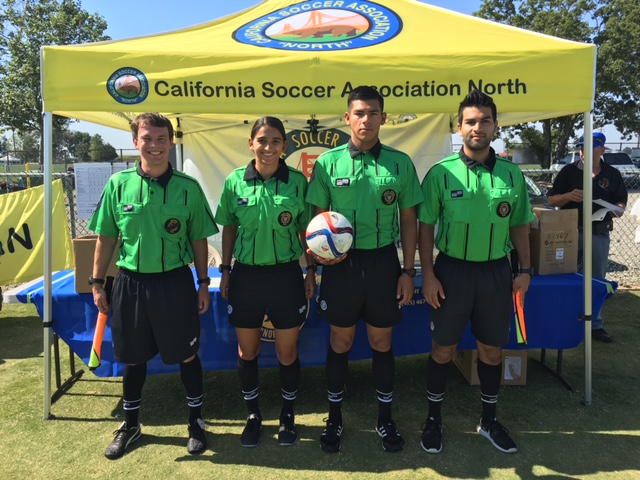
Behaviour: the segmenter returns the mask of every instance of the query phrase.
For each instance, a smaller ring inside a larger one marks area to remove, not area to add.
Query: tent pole
[[[52,215],[53,208],[52,195],[52,158],[53,154],[52,137],[52,113],[45,111],[43,121],[44,150],[43,154],[44,172],[44,232],[45,236],[44,251],[44,295],[43,314],[44,348],[44,399],[43,420],[51,419],[51,357],[52,335]]]
[[[589,407],[592,403],[592,338],[591,333],[593,312],[592,311],[592,225],[591,217],[592,212],[593,182],[592,178],[593,164],[593,117],[591,112],[584,112],[584,159],[583,182],[583,250],[584,289],[585,349],[584,361],[585,383],[583,404]]]
[[[183,132],[181,128],[180,121],[180,117],[176,118],[177,125],[175,134],[176,140],[175,138],[176,152],[176,169],[179,171],[184,171],[183,160],[183,142],[182,140],[183,136]]]

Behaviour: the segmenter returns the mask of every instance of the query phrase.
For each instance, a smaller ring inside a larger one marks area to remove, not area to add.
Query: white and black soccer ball
[[[352,226],[348,219],[343,215],[337,212],[330,211],[321,213],[313,218],[307,227],[306,232],[307,245],[311,251],[320,257],[330,259],[338,258],[347,253],[353,242],[354,231]]]

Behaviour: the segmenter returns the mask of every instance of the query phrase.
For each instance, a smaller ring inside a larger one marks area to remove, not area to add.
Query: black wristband
[[[231,271],[231,265],[220,264],[219,267],[219,272],[221,273],[224,271]]]
[[[95,278],[92,276],[90,276],[88,282],[89,285],[93,285],[96,284],[100,285],[104,285],[105,281],[104,279],[99,278]]]
[[[210,277],[204,277],[206,278],[201,278],[197,280],[197,283],[198,285],[203,284],[209,285],[210,283]]]
[[[309,265],[307,265],[306,268],[308,270],[315,270],[317,269],[317,265],[313,264]]]

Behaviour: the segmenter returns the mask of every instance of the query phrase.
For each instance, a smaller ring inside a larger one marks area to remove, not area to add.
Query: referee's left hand
[[[414,289],[414,279],[406,274],[401,274],[398,279],[396,296],[398,300],[399,305],[401,306],[409,304],[413,297]]]
[[[210,297],[208,289],[208,285],[203,284],[199,286],[198,293],[198,313],[201,315],[205,313],[208,310],[210,302]]]
[[[525,295],[528,290],[530,283],[530,278],[531,278],[529,274],[523,273],[525,274],[520,274],[515,277],[512,283],[512,293],[514,294],[519,290],[521,294],[521,299],[522,307],[524,308],[525,299]]]

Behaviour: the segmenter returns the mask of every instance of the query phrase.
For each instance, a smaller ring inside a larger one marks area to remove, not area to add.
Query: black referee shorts
[[[441,308],[430,310],[432,338],[438,345],[451,346],[460,342],[469,321],[471,321],[471,330],[477,340],[486,345],[500,347],[506,345],[509,341],[511,317],[513,311],[512,292],[512,280],[510,264],[506,257],[497,260],[485,262],[472,262],[456,259],[441,253],[437,256],[434,268],[436,276],[442,285],[446,299],[440,299]]]
[[[169,272],[154,274],[143,274],[121,270],[115,283],[112,298],[113,315],[111,321],[111,326],[115,360],[125,364],[141,364],[151,359],[159,352],[165,364],[175,364],[185,360],[197,353],[199,347],[200,329],[200,321],[198,309],[198,297],[191,271],[187,266]]]
[[[392,244],[383,248],[371,250],[350,250],[346,259],[335,265],[323,266],[318,306],[321,317],[330,324],[339,327],[353,327],[361,318],[369,325],[379,328],[393,327],[401,321],[401,312],[399,302],[396,296],[397,284],[401,269],[395,245]]]
[[[306,320],[308,313],[308,302],[305,295],[304,278],[298,261],[269,266],[253,266],[241,264],[236,262],[230,276],[228,316],[231,325],[238,328],[261,328],[266,314],[276,330],[300,327]]]

